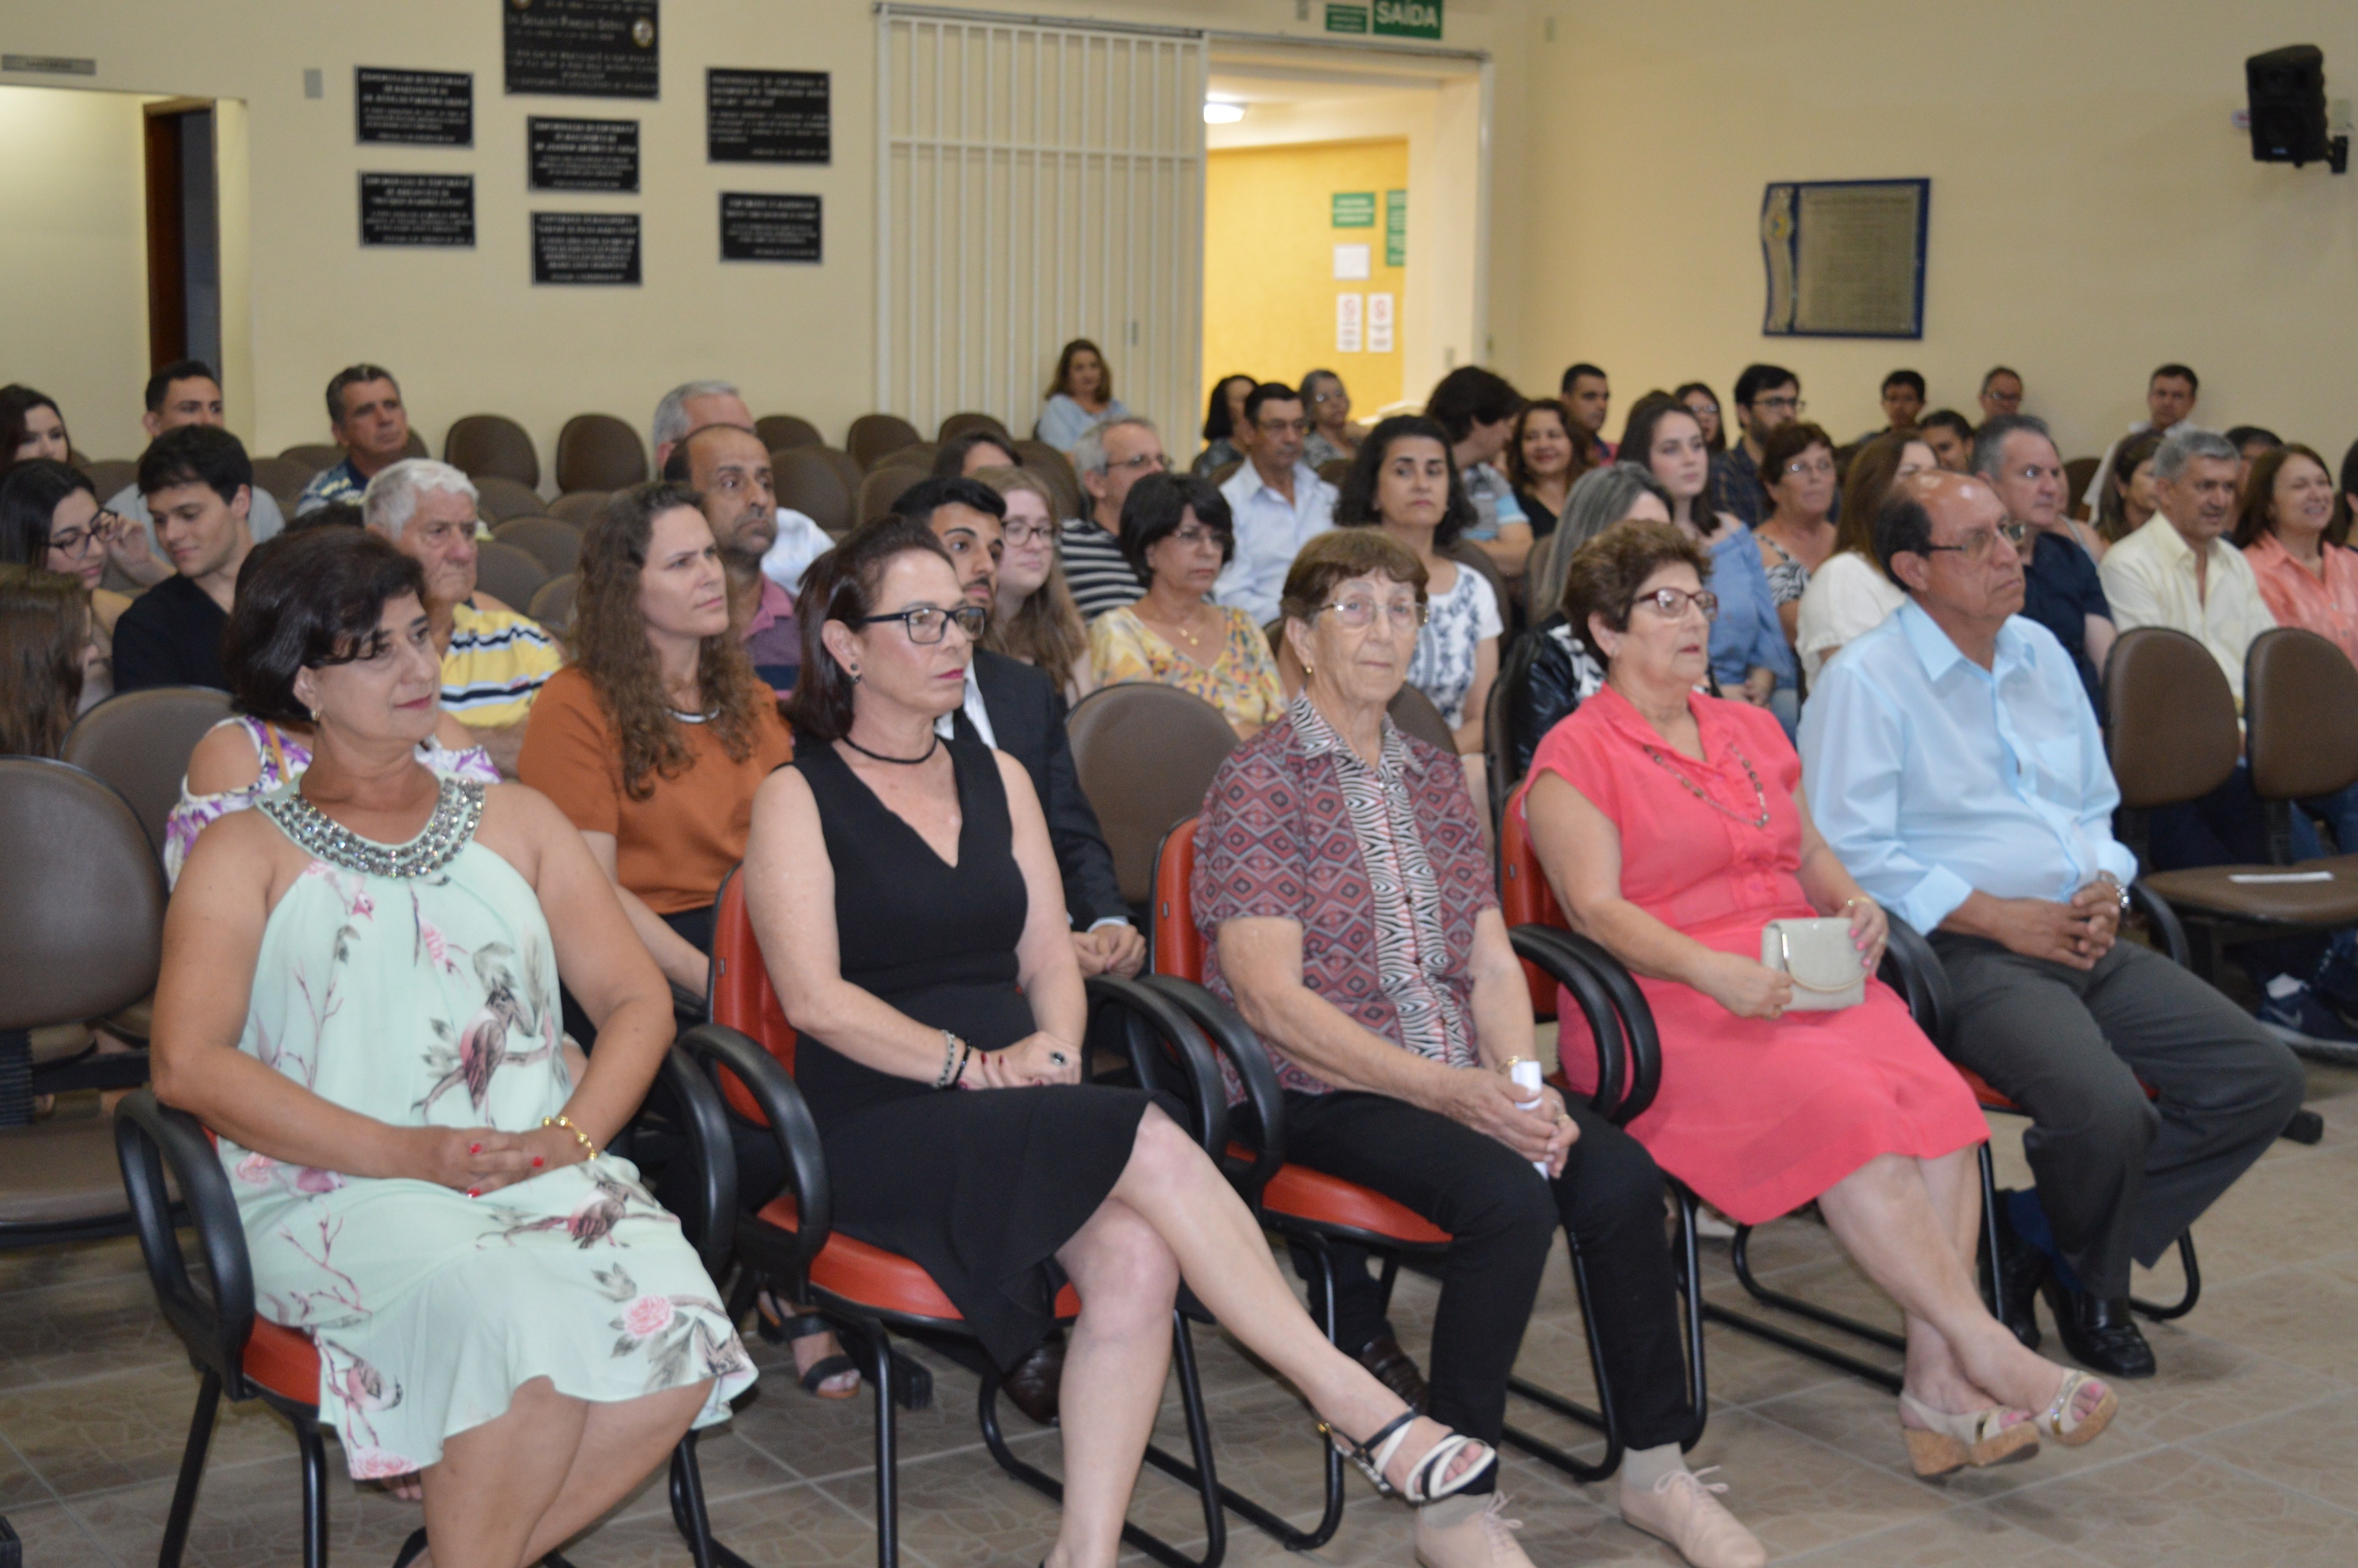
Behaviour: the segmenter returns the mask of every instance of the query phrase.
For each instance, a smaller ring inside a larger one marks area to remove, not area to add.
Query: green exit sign
[[[1327,4],[1324,9],[1325,30],[1336,33],[1366,34],[1370,30],[1369,10],[1366,5]]]
[[[1373,0],[1373,32],[1378,35],[1437,39],[1443,37],[1443,0]]]
[[[1331,199],[1331,228],[1374,228],[1376,222],[1376,197],[1373,191],[1359,192],[1334,192]]]

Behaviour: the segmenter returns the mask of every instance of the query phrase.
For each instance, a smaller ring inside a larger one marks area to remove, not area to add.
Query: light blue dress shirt
[[[1338,492],[1306,465],[1297,462],[1293,470],[1293,502],[1266,482],[1249,459],[1220,489],[1231,510],[1236,543],[1235,555],[1216,581],[1212,597],[1218,605],[1246,608],[1261,626],[1277,616],[1285,579],[1295,556],[1308,540],[1333,526],[1333,511]]]
[[[2134,856],[2113,838],[2109,822],[2120,798],[2095,719],[2070,655],[2048,629],[2017,615],[2001,628],[1990,671],[1973,664],[1912,599],[1825,666],[1802,714],[1799,745],[1811,811],[1828,845],[1866,891],[1920,931],[1930,932],[1977,890],[1996,897],[2065,901],[2103,871],[2125,886],[2136,874]]]

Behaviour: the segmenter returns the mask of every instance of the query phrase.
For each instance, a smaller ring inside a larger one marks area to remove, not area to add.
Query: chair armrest
[[[2144,916],[2169,958],[2180,967],[2190,969],[2194,967],[2188,940],[2181,923],[2169,903],[2141,879],[2131,882],[2127,890],[2131,906]]]
[[[114,1113],[116,1149],[144,1260],[161,1308],[198,1366],[219,1374],[233,1400],[248,1397],[242,1359],[255,1317],[253,1275],[241,1217],[217,1149],[198,1119],[161,1104],[148,1087],[127,1096]],[[168,1169],[194,1229],[211,1284],[208,1293],[191,1277],[180,1246],[167,1176]]]
[[[1283,1094],[1266,1048],[1236,1010],[1222,1001],[1201,984],[1174,975],[1141,976],[1142,982],[1175,1001],[1197,1026],[1205,1042],[1233,1065],[1260,1127],[1260,1145],[1250,1163],[1239,1169],[1225,1157],[1229,1140],[1225,1138],[1214,1156],[1249,1206],[1258,1208],[1263,1186],[1285,1161]],[[1225,1084],[1218,1090],[1224,1105]]]
[[[1570,931],[1556,931],[1554,936],[1558,946],[1597,979],[1618,1016],[1628,1057],[1626,1090],[1612,1115],[1617,1125],[1626,1125],[1648,1110],[1659,1090],[1661,1070],[1660,1041],[1649,1004],[1626,965],[1599,943]]]
[[[1572,934],[1538,924],[1512,927],[1508,934],[1518,957],[1534,965],[1569,992],[1589,1025],[1596,1058],[1596,1087],[1589,1100],[1591,1108],[1611,1119],[1628,1084],[1628,1052],[1613,994],[1597,971],[1561,939]]]
[[[1210,1044],[1189,1011],[1168,994],[1139,980],[1105,973],[1086,978],[1086,988],[1092,1011],[1109,1006],[1122,1010],[1126,1050],[1141,1086],[1173,1094],[1186,1104],[1195,1122],[1189,1131],[1217,1163],[1222,1158],[1229,1135],[1226,1093]]]
[[[1887,910],[1888,935],[1879,977],[1901,993],[1918,1026],[1937,1047],[1945,1052],[1954,1005],[1945,968],[1927,939],[1908,923]]]
[[[714,1081],[698,1067],[691,1056],[676,1045],[666,1052],[658,1076],[674,1096],[679,1130],[685,1144],[682,1153],[695,1173],[695,1205],[699,1213],[679,1215],[684,1235],[697,1249],[708,1273],[717,1280],[725,1272],[732,1253],[739,1199],[735,1150],[725,1104]]]
[[[825,1247],[832,1229],[831,1193],[821,1140],[805,1101],[790,1075],[762,1045],[738,1030],[709,1022],[694,1026],[678,1037],[677,1047],[716,1078],[724,1071],[741,1081],[761,1108],[784,1155],[799,1217],[794,1257],[798,1273],[806,1269]]]

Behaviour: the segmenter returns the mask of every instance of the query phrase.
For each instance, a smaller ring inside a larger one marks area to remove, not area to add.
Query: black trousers
[[[2034,1123],[2023,1141],[2039,1198],[2066,1262],[2090,1294],[2115,1300],[2129,1293],[2131,1258],[2148,1266],[2269,1146],[2301,1104],[2305,1075],[2290,1051],[2211,986],[2149,948],[2120,941],[2089,971],[2021,956],[1985,939],[1936,931],[1930,938],[1949,976],[1956,1011],[1949,1054],[2028,1111]]]
[[[1558,1224],[1563,1227],[1588,1266],[1596,1332],[1625,1443],[1638,1449],[1682,1439],[1691,1426],[1661,1173],[1638,1141],[1576,1102],[1569,1108],[1580,1131],[1562,1174],[1551,1183],[1502,1143],[1446,1118],[1388,1097],[1350,1091],[1316,1096],[1289,1091],[1285,1097],[1288,1159],[1378,1191],[1449,1231],[1455,1240],[1443,1260],[1428,1376],[1433,1419],[1489,1444],[1498,1443],[1505,1417],[1507,1388]],[[1363,1314],[1377,1292],[1361,1264],[1356,1271],[1360,1294],[1349,1311]]]

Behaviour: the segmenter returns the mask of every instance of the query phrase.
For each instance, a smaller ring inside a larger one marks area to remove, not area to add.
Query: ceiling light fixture
[[[1206,124],[1227,124],[1238,123],[1244,117],[1245,110],[1241,103],[1207,100],[1203,106],[1203,119]]]

